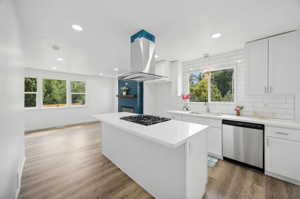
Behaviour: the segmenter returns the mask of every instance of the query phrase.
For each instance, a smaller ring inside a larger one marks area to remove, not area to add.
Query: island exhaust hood
[[[131,59],[130,72],[119,75],[118,78],[120,80],[125,80],[144,81],[165,78],[164,76],[156,75],[155,72],[155,36],[148,32],[144,30],[142,30],[131,36],[130,41],[131,39]]]

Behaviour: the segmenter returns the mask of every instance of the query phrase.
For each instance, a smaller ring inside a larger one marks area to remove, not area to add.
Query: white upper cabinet
[[[247,43],[246,48],[247,77],[246,90],[248,94],[252,95],[271,94],[287,94],[294,95],[299,89],[297,76],[300,71],[300,35],[298,31],[288,33],[268,38]]]
[[[183,93],[183,77],[182,66],[182,62],[178,61],[172,61],[171,64],[170,80],[171,80],[173,84],[172,89],[172,94],[174,94],[176,96],[181,96]]]
[[[261,94],[265,94],[268,84],[268,40],[264,39],[266,40],[261,40],[253,42],[250,42],[246,44],[246,58],[247,56],[246,62],[248,66],[247,74],[246,79],[247,77],[247,90],[248,94],[257,94],[257,95]]]
[[[295,94],[299,88],[298,85],[299,85],[300,63],[300,42],[299,31],[286,34],[274,37],[269,39],[269,69],[270,77],[269,75],[270,88],[270,92],[274,94]]]
[[[164,60],[157,62],[155,66],[155,74],[158,75],[164,76],[164,78],[154,80],[150,80],[145,82],[146,84],[159,83],[170,83],[172,84],[171,91],[172,95],[177,96],[181,96],[183,91],[182,63],[181,61],[169,61]]]
[[[157,62],[155,66],[155,74],[158,75],[164,76],[166,79],[164,80],[171,80],[169,79],[170,77],[170,67],[171,63],[168,61],[159,61],[161,62]]]

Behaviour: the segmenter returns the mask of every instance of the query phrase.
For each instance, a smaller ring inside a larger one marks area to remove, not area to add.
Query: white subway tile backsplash
[[[244,50],[237,50],[231,52],[220,54],[206,58],[202,58],[190,61],[184,62],[183,65],[183,70],[185,74],[189,73],[191,68],[194,70],[199,70],[209,68],[221,68],[227,66],[236,66],[236,95],[237,97],[236,104],[210,104],[210,110],[213,112],[218,112],[230,114],[234,114],[234,110],[233,110],[236,105],[244,105],[245,108],[242,113],[244,115],[252,116],[255,112],[261,115],[278,119],[282,119],[293,120],[295,115],[295,100],[294,96],[271,96],[273,95],[265,96],[250,96],[246,94],[246,65],[244,61]],[[193,103],[191,106],[193,110],[203,110],[203,104],[197,104]],[[187,75],[184,75],[185,79],[185,87],[187,92]]]

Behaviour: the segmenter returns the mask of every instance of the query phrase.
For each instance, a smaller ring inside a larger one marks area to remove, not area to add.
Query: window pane
[[[27,108],[32,107],[36,107],[36,94],[25,94],[24,101],[24,106]]]
[[[52,107],[52,106],[56,107],[58,106],[62,106],[66,105],[66,100],[67,96],[66,89],[66,80],[56,80],[44,79],[43,82],[43,105],[48,107]]]
[[[79,81],[72,81],[71,84],[71,92],[74,93],[85,93],[85,82]]]
[[[223,70],[211,72],[211,101],[234,102],[233,85],[233,73],[234,73],[233,69],[225,69],[227,70]]]
[[[189,81],[189,87],[190,93],[192,96],[190,100],[190,101],[195,102],[204,102],[208,100],[208,73],[194,72],[190,74]]]
[[[85,103],[85,94],[72,94],[72,105],[84,105]]]
[[[37,79],[35,78],[25,78],[24,81],[24,88],[25,92],[37,92]]]

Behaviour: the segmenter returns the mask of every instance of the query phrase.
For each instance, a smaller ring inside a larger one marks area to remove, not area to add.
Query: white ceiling
[[[214,54],[242,48],[244,42],[273,34],[300,28],[300,0],[228,0],[224,1],[216,0],[154,0],[150,1],[142,0],[59,0],[17,0],[17,11],[22,29],[23,43],[26,67],[45,69],[50,69],[55,66],[60,71],[89,74],[114,74],[113,67],[119,67],[121,72],[127,71],[129,67],[129,36],[141,29],[145,29],[157,36],[157,51],[160,59],[169,59],[188,60],[201,57],[205,53]],[[84,32],[74,32],[71,28],[71,24],[79,24],[84,28]],[[211,39],[210,34],[220,32],[224,35],[216,40]],[[50,47],[54,44],[60,46],[61,50],[55,51]],[[55,61],[57,57],[64,57],[64,62]]]

